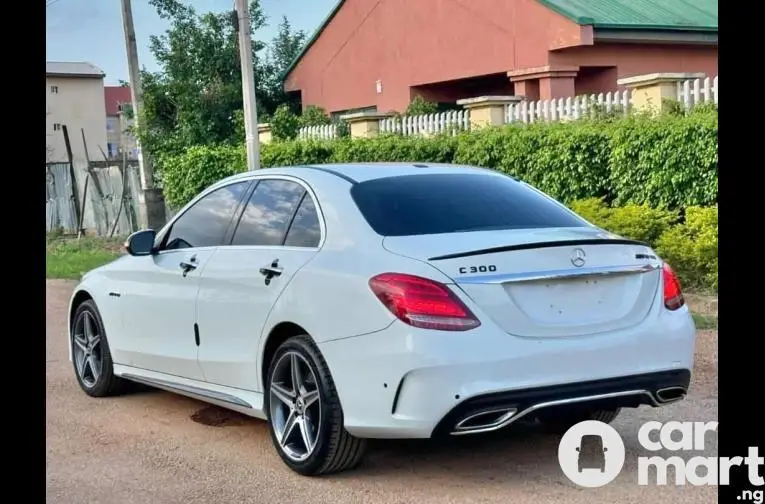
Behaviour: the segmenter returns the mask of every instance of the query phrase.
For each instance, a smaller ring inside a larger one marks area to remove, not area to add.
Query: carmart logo
[[[572,426],[561,439],[558,450],[559,463],[564,473],[572,482],[585,487],[601,487],[613,481],[621,472],[625,459],[625,450],[622,438],[612,426],[596,421],[585,421]],[[678,455],[665,458],[657,456],[638,457],[638,485],[647,485],[654,483],[658,485],[668,485],[669,466],[674,467],[675,485],[728,485],[731,467],[746,465],[749,482],[756,487],[761,487],[765,482],[759,471],[765,460],[759,453],[758,447],[749,447],[747,457],[712,457],[698,456],[683,458]],[[652,452],[663,450],[678,452],[704,451],[706,434],[717,430],[718,422],[671,422],[663,423],[652,421],[642,425],[638,433],[638,441],[645,450]],[[750,490],[739,496],[739,500],[750,500],[758,504],[763,503],[763,490]],[[650,467],[655,468],[655,481],[648,477]]]

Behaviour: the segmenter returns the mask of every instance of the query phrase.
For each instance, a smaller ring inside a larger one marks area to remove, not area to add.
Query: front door
[[[197,303],[197,317],[200,334],[199,361],[208,382],[248,390],[260,390],[258,367],[259,339],[270,310],[297,271],[315,255],[320,244],[321,230],[317,207],[312,195],[302,181],[287,177],[277,178],[261,178],[244,208],[241,218],[235,228],[230,245],[219,247],[206,266],[202,275]]]
[[[231,184],[208,193],[179,215],[159,239],[158,253],[140,258],[134,270],[125,275],[120,284],[119,299],[126,333],[119,354],[123,360],[122,364],[190,379],[203,380],[203,375],[197,360],[197,346],[195,330],[196,301],[202,274],[226,235],[233,217],[250,182],[246,181]]]

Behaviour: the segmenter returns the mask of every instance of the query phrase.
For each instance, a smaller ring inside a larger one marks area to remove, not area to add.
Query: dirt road
[[[717,502],[715,487],[637,486],[636,456],[648,454],[637,445],[637,427],[646,420],[708,421],[717,419],[716,331],[701,332],[694,380],[689,400],[657,410],[646,408],[624,411],[614,424],[626,442],[627,458],[623,471],[613,483],[598,489],[578,488],[563,475],[557,463],[557,438],[533,432],[514,432],[438,445],[428,442],[380,442],[373,444],[362,466],[356,471],[319,479],[303,478],[289,471],[274,452],[264,422],[205,408],[203,403],[162,392],[146,392],[113,399],[95,400],[82,393],[75,380],[66,350],[65,315],[72,284],[48,280],[46,336],[47,381],[46,400],[47,468],[46,501],[65,504],[274,503],[394,503],[582,503]],[[705,456],[717,455],[717,435],[710,435]]]

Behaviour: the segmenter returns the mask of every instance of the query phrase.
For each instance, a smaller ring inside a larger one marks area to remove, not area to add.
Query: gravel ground
[[[272,448],[265,423],[209,407],[200,402],[162,392],[147,392],[111,399],[93,400],[80,391],[67,358],[65,323],[72,282],[47,281],[46,370],[47,502],[92,504],[235,503],[439,503],[579,503],[718,502],[715,487],[637,486],[636,456],[647,454],[639,448],[636,437],[640,423],[649,420],[709,421],[717,419],[717,331],[700,331],[694,380],[688,400],[660,409],[626,410],[613,424],[625,440],[628,461],[616,481],[599,489],[578,488],[564,476],[557,463],[557,438],[516,428],[488,437],[465,438],[451,443],[413,442],[374,442],[362,466],[355,471],[324,478],[302,478],[287,469]],[[704,456],[717,455],[717,435],[709,435]]]

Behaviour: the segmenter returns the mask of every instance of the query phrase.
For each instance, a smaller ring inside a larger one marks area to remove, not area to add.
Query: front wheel
[[[309,336],[301,335],[289,339],[278,348],[269,368],[264,399],[269,421],[269,429],[272,441],[283,461],[294,471],[307,476],[326,474],[352,469],[360,463],[366,447],[366,441],[351,435],[343,428],[343,414],[332,377],[322,355]]]
[[[72,360],[77,381],[83,391],[91,397],[104,397],[122,394],[126,389],[127,382],[113,374],[113,365],[104,327],[100,314],[93,300],[87,300],[78,306],[74,316],[71,331]]]

